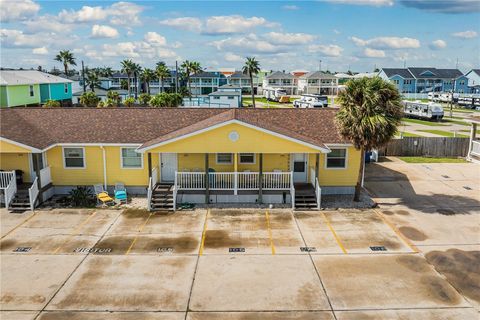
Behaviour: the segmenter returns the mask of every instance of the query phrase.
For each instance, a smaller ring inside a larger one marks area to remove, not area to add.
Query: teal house
[[[38,106],[43,104],[48,100],[56,100],[60,102],[62,106],[70,105],[72,101],[72,81],[67,79],[39,71],[31,70],[0,70],[0,107],[30,106]]]

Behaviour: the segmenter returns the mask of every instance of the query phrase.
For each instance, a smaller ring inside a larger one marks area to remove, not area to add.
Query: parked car
[[[328,107],[328,97],[326,96],[315,94],[303,94],[305,95],[301,95],[300,99],[296,99],[293,103],[294,107],[299,108],[317,108]]]

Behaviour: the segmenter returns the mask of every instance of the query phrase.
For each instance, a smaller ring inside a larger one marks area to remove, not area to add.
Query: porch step
[[[152,195],[151,203],[151,207],[152,211],[167,210],[173,210],[173,185],[167,184],[161,183],[163,184],[157,184],[153,190]]]
[[[12,200],[9,205],[9,211],[16,212],[24,212],[28,210],[30,210],[30,204],[28,191],[26,192],[25,192],[21,190],[17,192]]]
[[[296,192],[295,197],[295,209],[298,210],[315,210],[317,209],[317,205],[316,196],[314,191],[312,187],[311,191],[310,189],[306,189],[302,190],[302,193],[298,194]]]

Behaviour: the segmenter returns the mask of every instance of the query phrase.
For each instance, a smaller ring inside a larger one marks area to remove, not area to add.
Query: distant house
[[[237,86],[241,88],[242,93],[251,93],[251,83],[249,75],[245,74],[241,71],[237,71],[227,77],[227,83],[230,85]],[[256,76],[253,76],[254,88],[254,93],[257,93],[257,89],[258,85]]]
[[[220,72],[215,72],[203,71],[190,77],[191,87],[191,95],[207,95],[218,90],[219,87],[227,84],[227,79],[225,75]]]
[[[223,107],[238,108],[242,106],[242,88],[238,86],[226,84],[218,88],[218,90],[209,94],[210,104],[219,104],[219,107]]]
[[[305,94],[323,94],[332,95],[337,94],[338,88],[338,79],[335,75],[326,73],[319,71],[313,71],[315,72],[310,72],[299,77],[298,82],[298,92]]]
[[[67,79],[39,71],[33,70],[0,70],[0,107],[33,106],[40,105],[49,100],[56,100],[65,105],[71,104],[72,96],[72,81]]]
[[[465,74],[465,78],[466,76],[468,80],[468,86],[470,94],[471,93],[480,93],[480,69],[473,69],[471,70]]]
[[[284,89],[288,95],[293,95],[297,94],[297,78],[293,75],[289,73],[285,73],[284,71],[277,71],[271,73],[264,78],[263,83],[263,89],[268,88],[266,87],[277,89]]]
[[[441,69],[425,67],[411,67],[409,68],[384,68],[380,71],[379,76],[394,83],[399,91],[403,93],[417,93],[440,92],[448,92],[453,91],[457,93],[466,93],[469,91],[468,86],[468,79],[459,69]]]

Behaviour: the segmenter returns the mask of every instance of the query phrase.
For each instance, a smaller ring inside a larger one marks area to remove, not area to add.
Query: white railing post
[[[33,183],[31,187],[30,187],[28,191],[29,193],[30,208],[32,211],[34,210],[36,201],[39,193],[38,182],[38,178],[35,178]]]
[[[238,172],[234,172],[234,195],[237,195],[238,193]]]
[[[320,210],[321,208],[321,189],[319,185],[318,178],[316,178],[315,187],[317,202],[317,209]]]
[[[151,211],[152,207],[151,206],[152,192],[153,190],[152,185],[152,177],[150,177],[147,191],[147,205],[148,211]]]
[[[296,209],[295,208],[295,189],[293,179],[293,171],[291,171],[290,176],[290,190],[292,206],[292,210]]]
[[[16,194],[17,190],[16,178],[15,171],[10,171],[12,172],[1,172],[2,181],[2,185],[6,184],[5,193],[5,204],[6,208],[8,208],[10,203],[13,199],[15,194]]]

